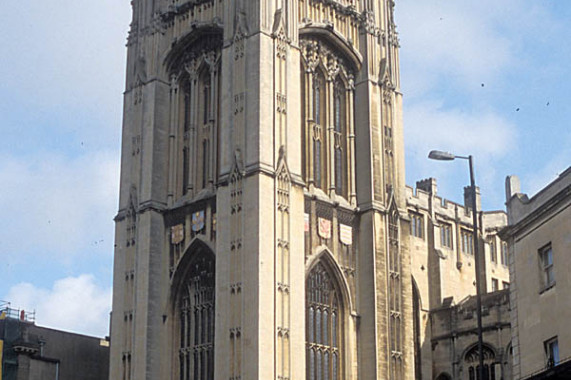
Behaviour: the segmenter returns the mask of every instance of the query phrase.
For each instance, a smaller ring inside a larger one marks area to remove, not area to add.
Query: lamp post
[[[483,349],[482,326],[482,319],[481,296],[480,285],[481,281],[479,249],[478,238],[478,224],[475,180],[473,166],[473,159],[471,155],[467,156],[457,156],[448,152],[434,150],[429,153],[428,158],[443,161],[450,161],[456,159],[456,158],[469,160],[470,183],[472,196],[473,233],[473,243],[475,263],[476,279],[476,291],[477,313],[478,346],[479,364],[478,375],[480,380],[484,380]]]

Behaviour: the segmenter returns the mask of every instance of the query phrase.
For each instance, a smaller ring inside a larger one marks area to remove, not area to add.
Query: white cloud
[[[55,281],[51,289],[40,288],[28,283],[19,283],[10,288],[5,298],[10,301],[13,307],[36,312],[36,324],[43,326],[90,335],[103,337],[109,334],[108,330],[109,322],[109,314],[111,307],[111,289],[98,286],[92,275],[84,274],[75,277],[68,277]]]
[[[467,167],[458,164],[448,165],[427,160],[428,152],[434,149],[448,151],[461,156],[470,155],[474,156],[477,183],[487,204],[503,204],[503,182],[500,175],[504,175],[497,163],[507,155],[511,154],[517,145],[518,137],[515,125],[492,111],[475,112],[443,107],[441,103],[434,101],[425,101],[405,107],[405,142],[407,149],[407,175],[412,184],[419,179],[413,176],[430,176],[442,179],[443,189],[442,196],[460,198],[461,194],[455,196],[449,192],[469,184]],[[444,182],[447,178],[453,185]]]
[[[491,85],[496,81],[509,69],[526,59],[522,52],[522,46],[528,42],[526,35],[533,33],[533,39],[542,39],[535,31],[546,28],[552,28],[547,13],[540,5],[521,6],[521,2],[516,0],[481,0],[476,2],[439,0],[431,1],[400,1],[397,7],[399,31],[401,36],[401,59],[403,79],[403,87],[408,97],[413,98],[427,94],[436,87],[451,86],[457,90],[468,91],[476,91],[481,83]]]
[[[117,208],[117,191],[119,179],[119,159],[115,152],[99,152],[92,154],[88,154],[71,159],[61,154],[40,154],[33,158],[20,157],[8,155],[0,158],[0,204],[0,208],[7,222],[0,231],[0,252],[18,252],[19,256],[9,260],[33,260],[34,255],[45,255],[48,251],[56,261],[67,261],[78,259],[83,249],[95,242],[105,240],[109,246],[113,238],[113,223],[112,218]],[[109,248],[108,256],[113,252]]]
[[[406,144],[411,149],[419,149],[424,150],[438,147],[442,150],[449,150],[461,155],[461,152],[472,152],[472,154],[502,156],[513,142],[516,135],[514,126],[497,114],[490,111],[476,112],[457,109],[444,108],[439,102],[418,102],[407,108],[405,113],[406,135]]]
[[[537,66],[537,48],[549,45],[554,36],[560,35],[562,24],[544,3],[529,4],[522,8],[520,0],[497,0],[461,1],[436,0],[428,2],[421,0],[405,0],[397,4],[397,19],[401,40],[401,70],[402,90],[405,95],[404,111],[407,181],[412,184],[422,177],[432,176],[438,178],[444,196],[461,200],[461,187],[469,183],[465,165],[436,163],[427,159],[428,152],[433,149],[448,150],[460,155],[472,154],[475,159],[476,180],[481,189],[484,207],[503,208],[504,176],[515,166],[527,165],[524,155],[529,148],[521,146],[536,124],[517,117],[514,102],[530,98],[530,90],[538,70],[544,70],[549,61]]]
[[[407,94],[411,96],[423,94],[438,83],[445,76],[456,86],[463,88],[476,87],[478,83],[490,83],[502,68],[509,64],[511,57],[510,41],[493,33],[486,19],[477,16],[467,17],[469,12],[461,7],[447,2],[446,7],[432,2],[421,2],[401,3],[404,8],[401,12],[406,13],[406,17],[402,17],[401,34],[403,57],[402,63],[407,74],[405,83],[409,83]],[[406,69],[410,64],[414,66],[414,71]]]

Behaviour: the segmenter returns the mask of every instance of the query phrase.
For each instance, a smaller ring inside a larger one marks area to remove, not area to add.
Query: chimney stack
[[[473,202],[472,199],[472,190],[471,186],[468,186],[464,187],[464,207],[472,209]],[[476,212],[481,211],[481,198],[480,189],[477,185],[476,188]]]

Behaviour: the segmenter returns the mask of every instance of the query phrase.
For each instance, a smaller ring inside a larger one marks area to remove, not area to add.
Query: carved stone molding
[[[194,10],[197,6],[204,5],[206,6],[214,4],[215,0],[179,0],[174,4],[168,6],[167,10],[160,13],[161,22],[166,23],[172,22],[175,17],[189,12]]]
[[[335,50],[322,41],[311,38],[303,38],[300,43],[302,54],[305,64],[306,71],[312,73],[319,67],[321,67],[326,75],[328,81],[332,81],[336,79],[341,72],[346,79],[353,78],[354,75],[349,65],[346,60],[335,52]]]
[[[372,10],[368,10],[363,12],[360,18],[361,28],[366,32],[373,35],[378,35],[379,31],[377,27],[376,28],[376,23],[373,11]]]
[[[204,64],[208,67],[210,71],[217,71],[221,55],[222,41],[222,30],[217,28],[206,27],[197,29],[175,43],[165,60],[168,72],[172,74],[178,74],[186,71],[191,75]]]
[[[314,3],[319,3],[323,4],[332,8],[337,12],[345,15],[352,16],[356,19],[360,16],[357,10],[357,0],[310,0]]]

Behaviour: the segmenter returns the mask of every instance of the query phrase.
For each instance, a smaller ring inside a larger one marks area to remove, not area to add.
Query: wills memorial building
[[[408,244],[410,226],[406,206],[398,41],[394,19],[394,0],[132,0],[133,18],[129,35],[123,129],[119,212],[117,216],[111,344],[111,380],[319,380],[382,379],[406,380],[414,378],[411,268]]]

